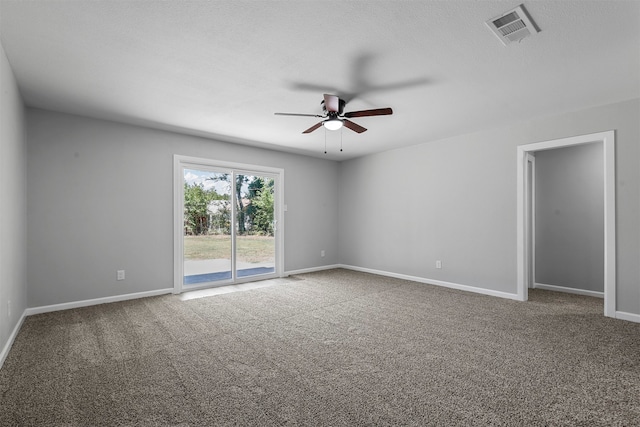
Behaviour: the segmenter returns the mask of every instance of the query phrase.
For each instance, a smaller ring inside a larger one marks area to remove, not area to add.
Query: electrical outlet
[[[320,257],[325,257],[325,250],[321,250],[320,255],[322,256]]]
[[[440,260],[436,260],[436,267],[437,269],[441,269],[442,267],[442,261]]]
[[[117,279],[118,281],[122,281],[125,280],[125,270],[118,270],[117,273]]]

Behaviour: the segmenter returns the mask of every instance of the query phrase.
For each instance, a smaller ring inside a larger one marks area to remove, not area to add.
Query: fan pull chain
[[[343,130],[341,127],[341,131],[340,133],[341,137],[340,152],[344,151],[343,150]]]
[[[325,129],[325,145],[324,154],[327,154],[327,131],[325,127],[324,131]]]

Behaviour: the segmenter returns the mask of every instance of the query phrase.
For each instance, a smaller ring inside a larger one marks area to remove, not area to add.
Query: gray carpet
[[[529,302],[523,303],[345,270],[333,270],[297,276],[282,285],[185,301],[171,295],[37,315],[27,318],[0,373],[0,425],[131,426],[306,425],[488,425],[531,426],[540,425],[623,426],[640,425],[640,324],[604,318],[602,299],[531,290]]]

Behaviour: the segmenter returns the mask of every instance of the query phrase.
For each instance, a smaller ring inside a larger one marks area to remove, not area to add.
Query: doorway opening
[[[616,306],[615,233],[615,137],[614,130],[598,133],[518,146],[517,155],[517,290],[518,299],[524,301],[528,300],[528,288],[532,286],[535,259],[533,244],[533,196],[535,181],[533,152],[600,142],[603,152],[604,200],[604,315],[608,317],[615,317]]]
[[[272,278],[281,276],[283,270],[282,221],[282,170],[251,165],[215,161],[175,155],[174,163],[174,293]]]

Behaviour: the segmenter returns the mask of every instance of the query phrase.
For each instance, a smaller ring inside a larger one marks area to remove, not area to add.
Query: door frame
[[[529,163],[527,155],[533,152],[591,143],[602,143],[603,153],[604,188],[604,316],[615,318],[616,310],[616,248],[615,179],[615,130],[602,132],[523,145],[517,147],[517,299],[525,302],[528,298],[528,290],[527,286],[529,270],[530,269],[528,252],[531,248],[531,243],[527,237],[529,232],[526,211],[530,187],[527,182],[528,168]]]
[[[535,229],[535,217],[536,201],[535,194],[536,190],[535,161],[535,153],[530,151],[525,153],[525,186],[526,190],[525,199],[525,227],[526,232],[525,239],[525,255],[528,261],[525,266],[526,272],[527,282],[525,286],[530,289],[535,287]]]
[[[238,278],[214,284],[208,283],[201,286],[194,286],[184,287],[183,282],[184,271],[183,254],[184,214],[183,210],[184,194],[184,183],[183,168],[209,168],[232,171],[236,173],[259,174],[263,173],[274,177],[274,183],[275,195],[274,199],[275,263],[275,273],[268,277],[284,277],[284,234],[285,228],[283,211],[284,203],[284,169],[248,164],[216,160],[175,154],[173,158],[173,197],[174,253],[174,286],[173,293],[177,294],[187,291],[211,287],[242,283],[251,281],[257,278],[264,279],[265,275]],[[235,269],[235,253],[234,252],[231,269]],[[235,243],[232,238],[232,250],[235,252]],[[236,277],[234,272],[231,277]]]

